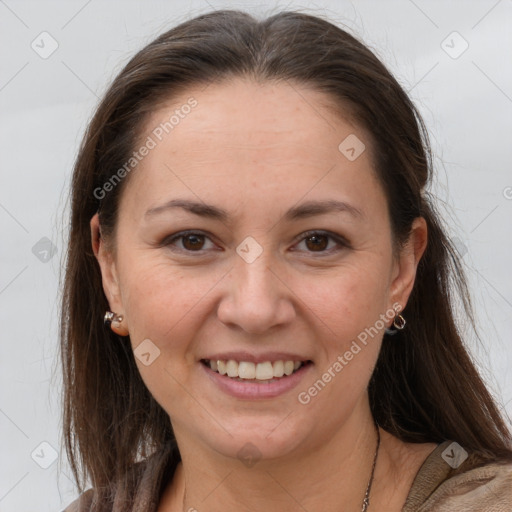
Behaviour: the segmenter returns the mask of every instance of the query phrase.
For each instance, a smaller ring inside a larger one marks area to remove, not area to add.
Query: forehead
[[[320,151],[337,149],[341,137],[357,131],[361,137],[366,138],[360,127],[348,122],[347,117],[334,114],[334,101],[325,94],[305,86],[284,81],[257,83],[247,79],[237,78],[218,83],[193,87],[159,106],[147,120],[144,133],[154,133],[157,138],[167,139],[170,146],[173,139],[187,137],[187,142],[200,144],[212,139],[221,140],[227,145],[233,146],[238,145],[247,150],[269,149],[278,144],[297,145],[316,148]]]
[[[261,193],[260,200],[284,189],[296,194],[297,201],[303,194],[328,191],[345,183],[345,190],[349,186],[362,197],[373,176],[370,140],[365,131],[334,112],[332,100],[323,93],[287,82],[273,82],[257,83],[243,78],[224,82],[192,87],[161,105],[148,117],[140,141],[153,140],[153,147],[141,161],[131,178],[134,182],[132,189],[140,202],[165,200],[174,189],[188,190],[188,195],[225,195],[224,199],[231,198],[233,191],[248,196],[254,193]],[[351,141],[357,152],[364,150],[356,159],[347,158],[345,140]]]

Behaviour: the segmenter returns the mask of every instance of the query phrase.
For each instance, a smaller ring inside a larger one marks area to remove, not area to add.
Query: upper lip
[[[297,354],[282,352],[266,352],[258,354],[236,351],[238,352],[231,351],[233,352],[227,352],[217,353],[201,358],[202,359],[218,361],[217,360],[225,361],[232,360],[240,362],[241,361],[257,363],[265,362],[269,361],[273,363],[277,361],[300,361],[305,362],[311,360],[308,358]]]

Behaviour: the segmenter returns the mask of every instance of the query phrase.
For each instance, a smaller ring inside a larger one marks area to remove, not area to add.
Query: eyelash
[[[329,239],[333,240],[337,243],[338,247],[327,250],[319,251],[305,251],[313,254],[316,252],[321,255],[330,255],[334,252],[337,252],[344,248],[350,248],[350,243],[342,237],[326,231],[320,230],[311,230],[301,234],[299,239],[297,241],[297,244],[315,235],[325,236]],[[172,251],[184,252],[190,254],[195,254],[201,255],[208,249],[202,249],[194,251],[181,248],[173,247],[173,243],[190,235],[196,235],[211,239],[208,235],[199,231],[189,231],[182,231],[164,239],[160,246],[170,247]]]

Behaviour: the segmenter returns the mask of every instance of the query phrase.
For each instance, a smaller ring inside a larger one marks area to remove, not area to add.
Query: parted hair
[[[428,226],[428,244],[419,264],[412,292],[404,312],[408,326],[393,336],[384,335],[381,351],[369,385],[370,407],[378,425],[404,441],[419,443],[452,440],[488,459],[512,459],[511,434],[496,402],[479,375],[464,338],[461,318],[472,334],[477,336],[471,301],[461,260],[450,240],[428,188],[433,178],[433,161],[427,131],[420,114],[400,84],[365,44],[326,19],[297,12],[281,12],[262,20],[236,10],[222,10],[198,16],[162,34],[136,54],[119,73],[106,92],[86,130],[73,171],[71,190],[71,220],[62,291],[60,336],[63,371],[63,440],[79,491],[92,484],[97,501],[107,510],[113,487],[122,484],[128,493],[136,483],[129,473],[134,464],[175,440],[169,417],[151,395],[140,376],[128,338],[121,338],[103,325],[103,314],[110,308],[103,290],[100,269],[91,247],[90,220],[99,211],[101,236],[107,241],[114,236],[120,198],[130,178],[129,174],[100,200],[94,193],[131,157],[148,116],[163,101],[191,87],[243,76],[256,81],[274,81],[306,86],[326,94],[341,116],[347,116],[368,133],[371,141],[373,166],[386,196],[392,231],[394,250],[398,251],[408,238],[413,220],[423,216]],[[174,464],[180,458],[176,449]]]

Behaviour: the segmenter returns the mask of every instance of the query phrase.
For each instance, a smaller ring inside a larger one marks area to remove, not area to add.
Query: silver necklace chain
[[[377,437],[377,447],[375,453],[370,478],[368,482],[364,498],[362,507],[361,512],[367,512],[370,502],[370,494],[373,481],[374,475],[380,444],[380,431],[378,426],[376,423]]]

